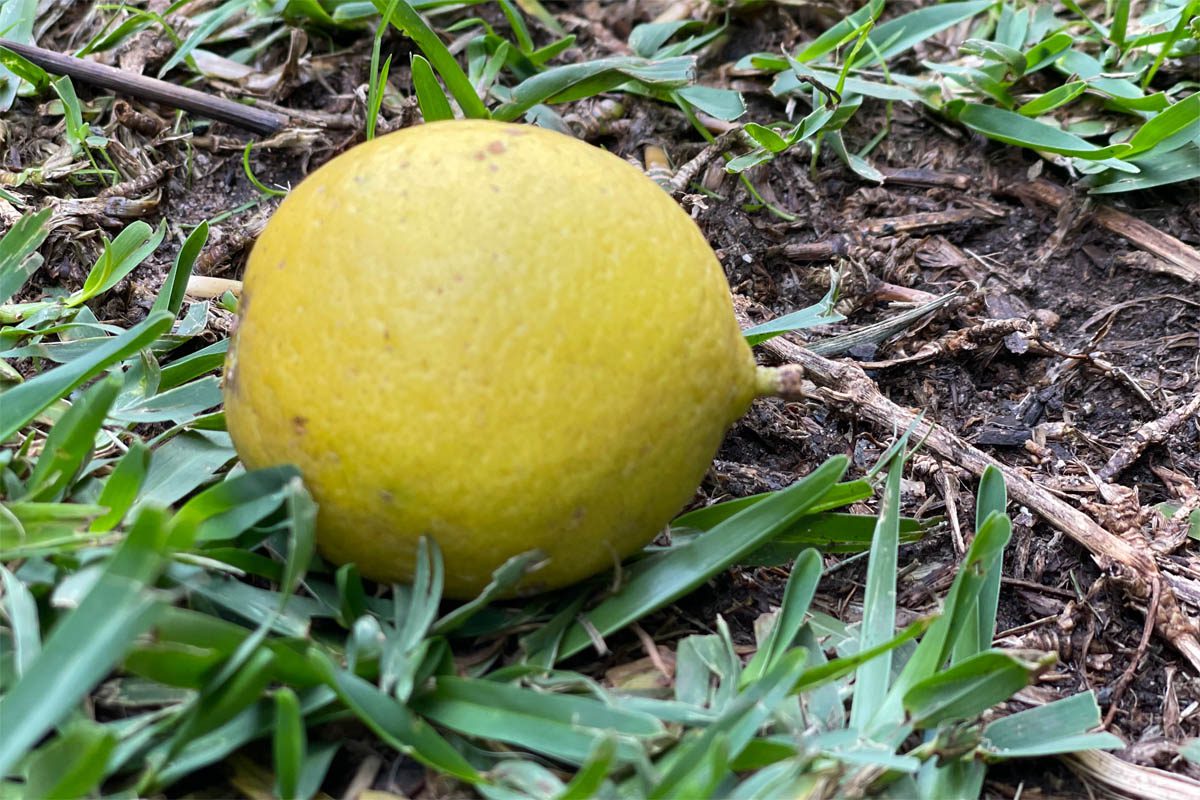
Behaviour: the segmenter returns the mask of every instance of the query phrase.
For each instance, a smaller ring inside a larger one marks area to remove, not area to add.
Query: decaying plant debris
[[[1200,792],[1200,768],[1178,754],[1180,744],[1200,735],[1200,567],[1187,515],[1200,509],[1200,212],[1195,182],[1127,195],[1087,196],[1068,174],[1031,153],[984,140],[917,107],[895,104],[888,133],[870,155],[885,181],[867,182],[826,152],[812,171],[806,157],[788,153],[745,173],[759,197],[723,169],[723,155],[745,153],[746,139],[719,119],[701,119],[717,137],[707,144],[677,107],[624,94],[583,100],[558,109],[577,134],[650,169],[694,216],[725,265],[742,315],[753,323],[811,305],[828,290],[831,270],[839,274],[838,307],[849,319],[820,331],[820,337],[856,332],[917,305],[932,305],[901,328],[847,342],[836,354],[801,347],[816,337],[790,335],[763,346],[767,358],[804,367],[792,399],[760,402],[728,439],[694,504],[781,489],[835,454],[849,454],[854,470],[865,470],[911,424],[923,446],[904,485],[906,515],[948,518],[923,541],[901,550],[900,602],[911,619],[934,610],[954,573],[973,511],[973,484],[988,463],[1004,470],[1013,500],[1014,538],[1006,561],[998,640],[1010,646],[1054,650],[1060,662],[1017,700],[1033,705],[1088,689],[1097,689],[1108,727],[1128,743],[1115,770],[1109,755],[1078,756],[1034,776],[999,770],[987,785],[992,797],[1062,796],[1092,786],[1122,786],[1125,793]],[[98,319],[128,325],[144,319],[188,229],[208,219],[212,230],[189,291],[196,298],[218,298],[236,286],[243,261],[279,193],[329,157],[362,140],[368,106],[370,35],[289,29],[246,67],[223,57],[233,45],[216,44],[201,56],[195,90],[245,101],[287,125],[260,138],[225,123],[189,128],[175,108],[76,83],[88,120],[107,140],[102,162],[72,146],[61,102],[21,99],[0,121],[0,230],[33,208],[52,208],[45,264],[19,301],[56,287],[74,292],[107,239],[133,220],[166,225],[166,243],[93,309]],[[579,657],[573,668],[611,680],[625,670],[672,679],[671,642],[724,616],[740,646],[752,642],[754,620],[778,602],[787,572],[767,567],[737,569],[637,628],[607,642],[608,654]],[[822,11],[785,3],[756,3],[733,15],[728,34],[701,52],[701,81],[742,91],[756,120],[782,116],[763,82],[730,73],[730,63],[752,51],[778,51],[822,28]],[[709,4],[697,2],[594,2],[545,4],[577,43],[562,55],[568,63],[624,54],[634,22],[705,17]],[[355,729],[354,757],[343,766],[346,786],[437,796],[414,765]],[[36,40],[46,49],[71,53],[98,32],[106,17],[93,3],[43,2]],[[394,57],[376,128],[381,134],[419,121],[408,62],[413,42],[389,34],[381,51]],[[168,36],[149,27],[95,60],[152,77],[175,52]],[[832,570],[815,603],[845,621],[861,615],[861,562]],[[882,105],[859,112],[843,135],[860,146],[885,125]],[[214,301],[206,321],[210,340],[228,331],[232,316]],[[201,1],[167,15],[176,32],[188,36]],[[920,50],[923,56],[950,49],[967,32],[953,27]],[[256,790],[254,766],[244,761],[227,781],[247,794]],[[506,19],[489,3],[472,10],[502,30]],[[171,4],[150,0],[149,9],[164,13]],[[28,358],[13,367],[30,374]]]

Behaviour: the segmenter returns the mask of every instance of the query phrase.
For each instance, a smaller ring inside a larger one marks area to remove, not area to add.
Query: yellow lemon
[[[329,560],[355,563],[363,575],[386,582],[411,579],[419,537],[435,539],[444,556],[447,596],[471,597],[509,557],[537,548],[547,560],[518,587],[523,594],[563,586],[608,568],[645,545],[692,496],[729,425],[745,411],[755,393],[756,367],[737,325],[722,268],[694,223],[661,188],[618,157],[567,136],[526,125],[454,120],[405,129],[351,149],[314,172],[286,197],[254,247],[246,272],[240,317],[225,376],[227,427],[247,468],[294,463],[319,504],[318,547]]]

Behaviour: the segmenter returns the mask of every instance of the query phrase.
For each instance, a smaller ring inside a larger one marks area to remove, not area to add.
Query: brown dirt
[[[878,167],[913,168],[965,176],[965,188],[868,184],[824,153],[811,177],[807,156],[789,155],[751,173],[763,196],[797,217],[792,223],[746,206],[752,201],[734,178],[708,172],[710,195],[684,198],[725,265],[733,288],[771,316],[813,303],[826,291],[829,266],[842,270],[845,323],[822,335],[884,319],[898,307],[879,291],[880,281],[937,295],[974,281],[965,300],[878,347],[853,351],[862,360],[882,361],[918,351],[922,344],[990,318],[1025,317],[1040,321],[1043,340],[1061,352],[1099,354],[1122,372],[1104,371],[1089,363],[1066,371],[1060,356],[998,344],[870,373],[891,400],[914,408],[1041,482],[1097,471],[1134,430],[1200,390],[1200,295],[1193,284],[1143,270],[1147,257],[1128,241],[1089,223],[1077,204],[1063,213],[1013,195],[1034,171],[1062,186],[1072,179],[1030,153],[987,142],[912,109],[896,106],[891,131],[869,157]],[[1129,664],[1142,633],[1143,618],[1082,549],[1019,506],[1011,507],[1016,533],[1007,555],[998,632],[1007,644],[1056,649],[1061,663],[1037,689],[1042,700],[1094,688],[1106,712],[1112,686]],[[104,95],[79,87],[116,148],[135,155],[118,161],[124,182],[138,178],[150,164],[167,167],[147,222],[170,221],[169,243],[94,310],[103,321],[133,322],[143,316],[185,232],[185,227],[250,204],[216,224],[199,272],[236,278],[257,228],[273,206],[246,181],[241,164],[242,133],[219,124],[182,137],[169,129],[150,136],[116,120]],[[892,431],[873,429],[841,409],[763,400],[730,434],[695,503],[782,488],[833,454],[848,453],[859,475],[886,450]],[[353,92],[367,81],[362,37],[330,41],[314,36],[308,44],[324,69],[270,99],[290,108],[327,112],[351,119],[253,151],[251,166],[264,184],[285,186],[361,138],[362,103]],[[1139,664],[1110,729],[1130,743],[1124,759],[1200,775],[1175,752],[1180,741],[1200,734],[1200,682],[1177,653],[1155,637]],[[742,643],[752,641],[752,621],[779,599],[787,572],[767,568],[733,571],[642,626],[664,639],[706,627],[722,613]],[[1200,479],[1200,428],[1192,418],[1116,479],[1137,491],[1143,506],[1177,500]],[[59,216],[34,295],[51,286],[76,289],[99,250],[99,233],[112,236],[126,220],[99,211]],[[776,49],[823,24],[799,10],[767,5],[735,20],[727,46],[705,62],[704,81],[722,82],[722,66],[746,52]],[[646,144],[660,144],[680,164],[703,145],[678,110],[652,102],[627,99],[629,126],[619,135],[595,139],[623,156],[639,158]],[[958,562],[948,525],[940,525],[922,542],[901,550],[900,601],[913,614],[934,609]],[[1200,201],[1194,184],[1104,200],[1195,247],[1200,244]],[[5,170],[41,163],[63,138],[61,119],[24,100],[6,120]],[[1083,789],[1065,768],[1051,762],[996,769],[987,786],[991,797],[1011,797],[1021,780],[1037,784],[1044,796],[1068,796]],[[949,513],[938,470],[954,468],[927,458],[907,474],[905,513],[925,519]],[[589,4],[550,4],[590,18],[570,59],[610,54],[606,31],[623,41],[631,19]],[[818,605],[849,620],[856,617],[866,562],[836,572],[823,583]],[[865,235],[872,220],[976,208],[977,218],[907,234]],[[105,186],[78,175],[20,189],[33,207],[100,195]],[[787,245],[828,241],[839,233],[852,241],[843,258],[805,263],[787,257]],[[96,23],[63,18],[40,41],[65,51],[85,40]],[[879,109],[868,104],[845,133],[851,151],[866,144],[885,122]],[[971,531],[974,482],[966,477],[949,484],[962,529]],[[584,665],[596,670],[645,655],[636,637],[618,637],[609,661]],[[778,120],[783,110],[765,94],[750,94],[753,119]],[[1196,566],[1190,542],[1170,557],[1184,574]],[[388,38],[395,64],[408,64],[407,44]],[[391,127],[398,127],[411,112],[394,108],[385,113]],[[170,110],[133,105],[172,126]],[[269,66],[283,62],[285,40],[266,57]],[[408,91],[407,69],[397,69],[392,84]],[[500,30],[504,22],[489,5],[482,10]],[[1166,470],[1183,477],[1182,489],[1166,481]]]

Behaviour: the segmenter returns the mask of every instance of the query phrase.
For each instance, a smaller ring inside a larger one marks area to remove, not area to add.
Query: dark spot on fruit
[[[506,149],[506,147],[502,141],[497,140],[490,143],[487,147],[488,152],[497,155],[504,153]]]
[[[392,492],[385,490],[379,490],[379,497],[384,503],[389,505],[394,504],[395,500],[395,496]]]
[[[488,166],[489,170],[493,172],[498,172],[499,170],[498,166],[494,163],[490,163]]]
[[[308,418],[301,416],[294,416],[291,421],[294,430],[297,436],[304,436],[307,432]]]
[[[475,152],[474,159],[478,161],[482,161],[486,158],[486,154],[483,151]]]

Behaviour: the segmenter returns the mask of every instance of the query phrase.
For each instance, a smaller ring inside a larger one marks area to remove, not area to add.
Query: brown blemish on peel
[[[301,416],[294,416],[291,421],[294,431],[297,436],[304,436],[307,432],[308,418]]]
[[[502,141],[497,140],[487,144],[487,152],[497,155],[504,153],[506,149],[506,147]]]
[[[394,504],[395,500],[395,496],[392,492],[385,490],[380,490],[379,495],[380,499],[385,503],[389,505]]]

